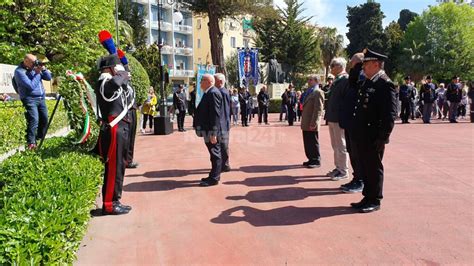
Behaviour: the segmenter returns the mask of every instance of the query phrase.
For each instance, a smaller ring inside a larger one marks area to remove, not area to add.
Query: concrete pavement
[[[450,124],[436,121],[430,125],[415,123],[405,125],[397,124],[385,154],[385,187],[381,211],[369,214],[358,214],[348,207],[350,202],[360,201],[361,194],[342,194],[337,187],[349,180],[333,182],[324,175],[334,167],[327,127],[322,127],[320,134],[322,158],[322,167],[318,169],[305,169],[300,166],[305,159],[300,129],[298,125],[291,127],[276,121],[277,116],[271,114],[269,126],[257,126],[254,119],[249,128],[235,127],[231,132],[231,160],[232,172],[222,174],[222,184],[208,188],[198,187],[198,181],[207,175],[210,167],[209,156],[202,141],[192,130],[167,136],[139,135],[136,144],[136,160],[141,164],[139,169],[127,169],[122,202],[133,206],[132,212],[124,216],[93,217],[77,255],[76,265],[297,265],[338,264],[474,264],[473,226],[474,208],[473,202],[474,125],[469,123]],[[188,129],[191,118],[187,117]]]

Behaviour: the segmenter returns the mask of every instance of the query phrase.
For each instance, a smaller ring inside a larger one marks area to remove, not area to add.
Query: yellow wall
[[[208,17],[197,16],[193,16],[194,52],[195,69],[197,72],[197,64],[201,63],[204,64],[212,64],[211,45],[209,36],[208,21]],[[220,27],[223,34],[223,42],[224,58],[226,59],[235,52],[237,47],[244,47],[244,38],[242,24],[242,19],[234,20],[229,18],[222,21]],[[231,40],[233,36],[235,39],[235,49],[231,45]],[[202,47],[198,48],[198,39],[200,39],[201,46]]]

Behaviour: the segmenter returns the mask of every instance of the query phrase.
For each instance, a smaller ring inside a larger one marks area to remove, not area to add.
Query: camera
[[[35,67],[42,66],[45,64],[40,60],[36,59],[33,64],[34,66]]]

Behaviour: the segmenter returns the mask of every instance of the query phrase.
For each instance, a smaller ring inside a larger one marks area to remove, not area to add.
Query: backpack
[[[19,94],[19,91],[18,86],[15,79],[14,75],[13,74],[12,81],[12,85],[16,93]]]

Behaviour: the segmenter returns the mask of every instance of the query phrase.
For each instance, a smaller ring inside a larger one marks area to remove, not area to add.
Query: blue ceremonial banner
[[[199,64],[198,67],[197,76],[196,89],[196,102],[195,100],[196,109],[199,104],[201,99],[204,92],[201,90],[200,86],[202,78],[204,74],[209,74],[214,75],[216,72],[216,66],[206,65]]]
[[[257,85],[259,80],[258,61],[258,49],[254,48],[248,49],[250,48],[238,48],[238,72],[240,84],[241,87],[248,87],[252,79],[255,86]]]

